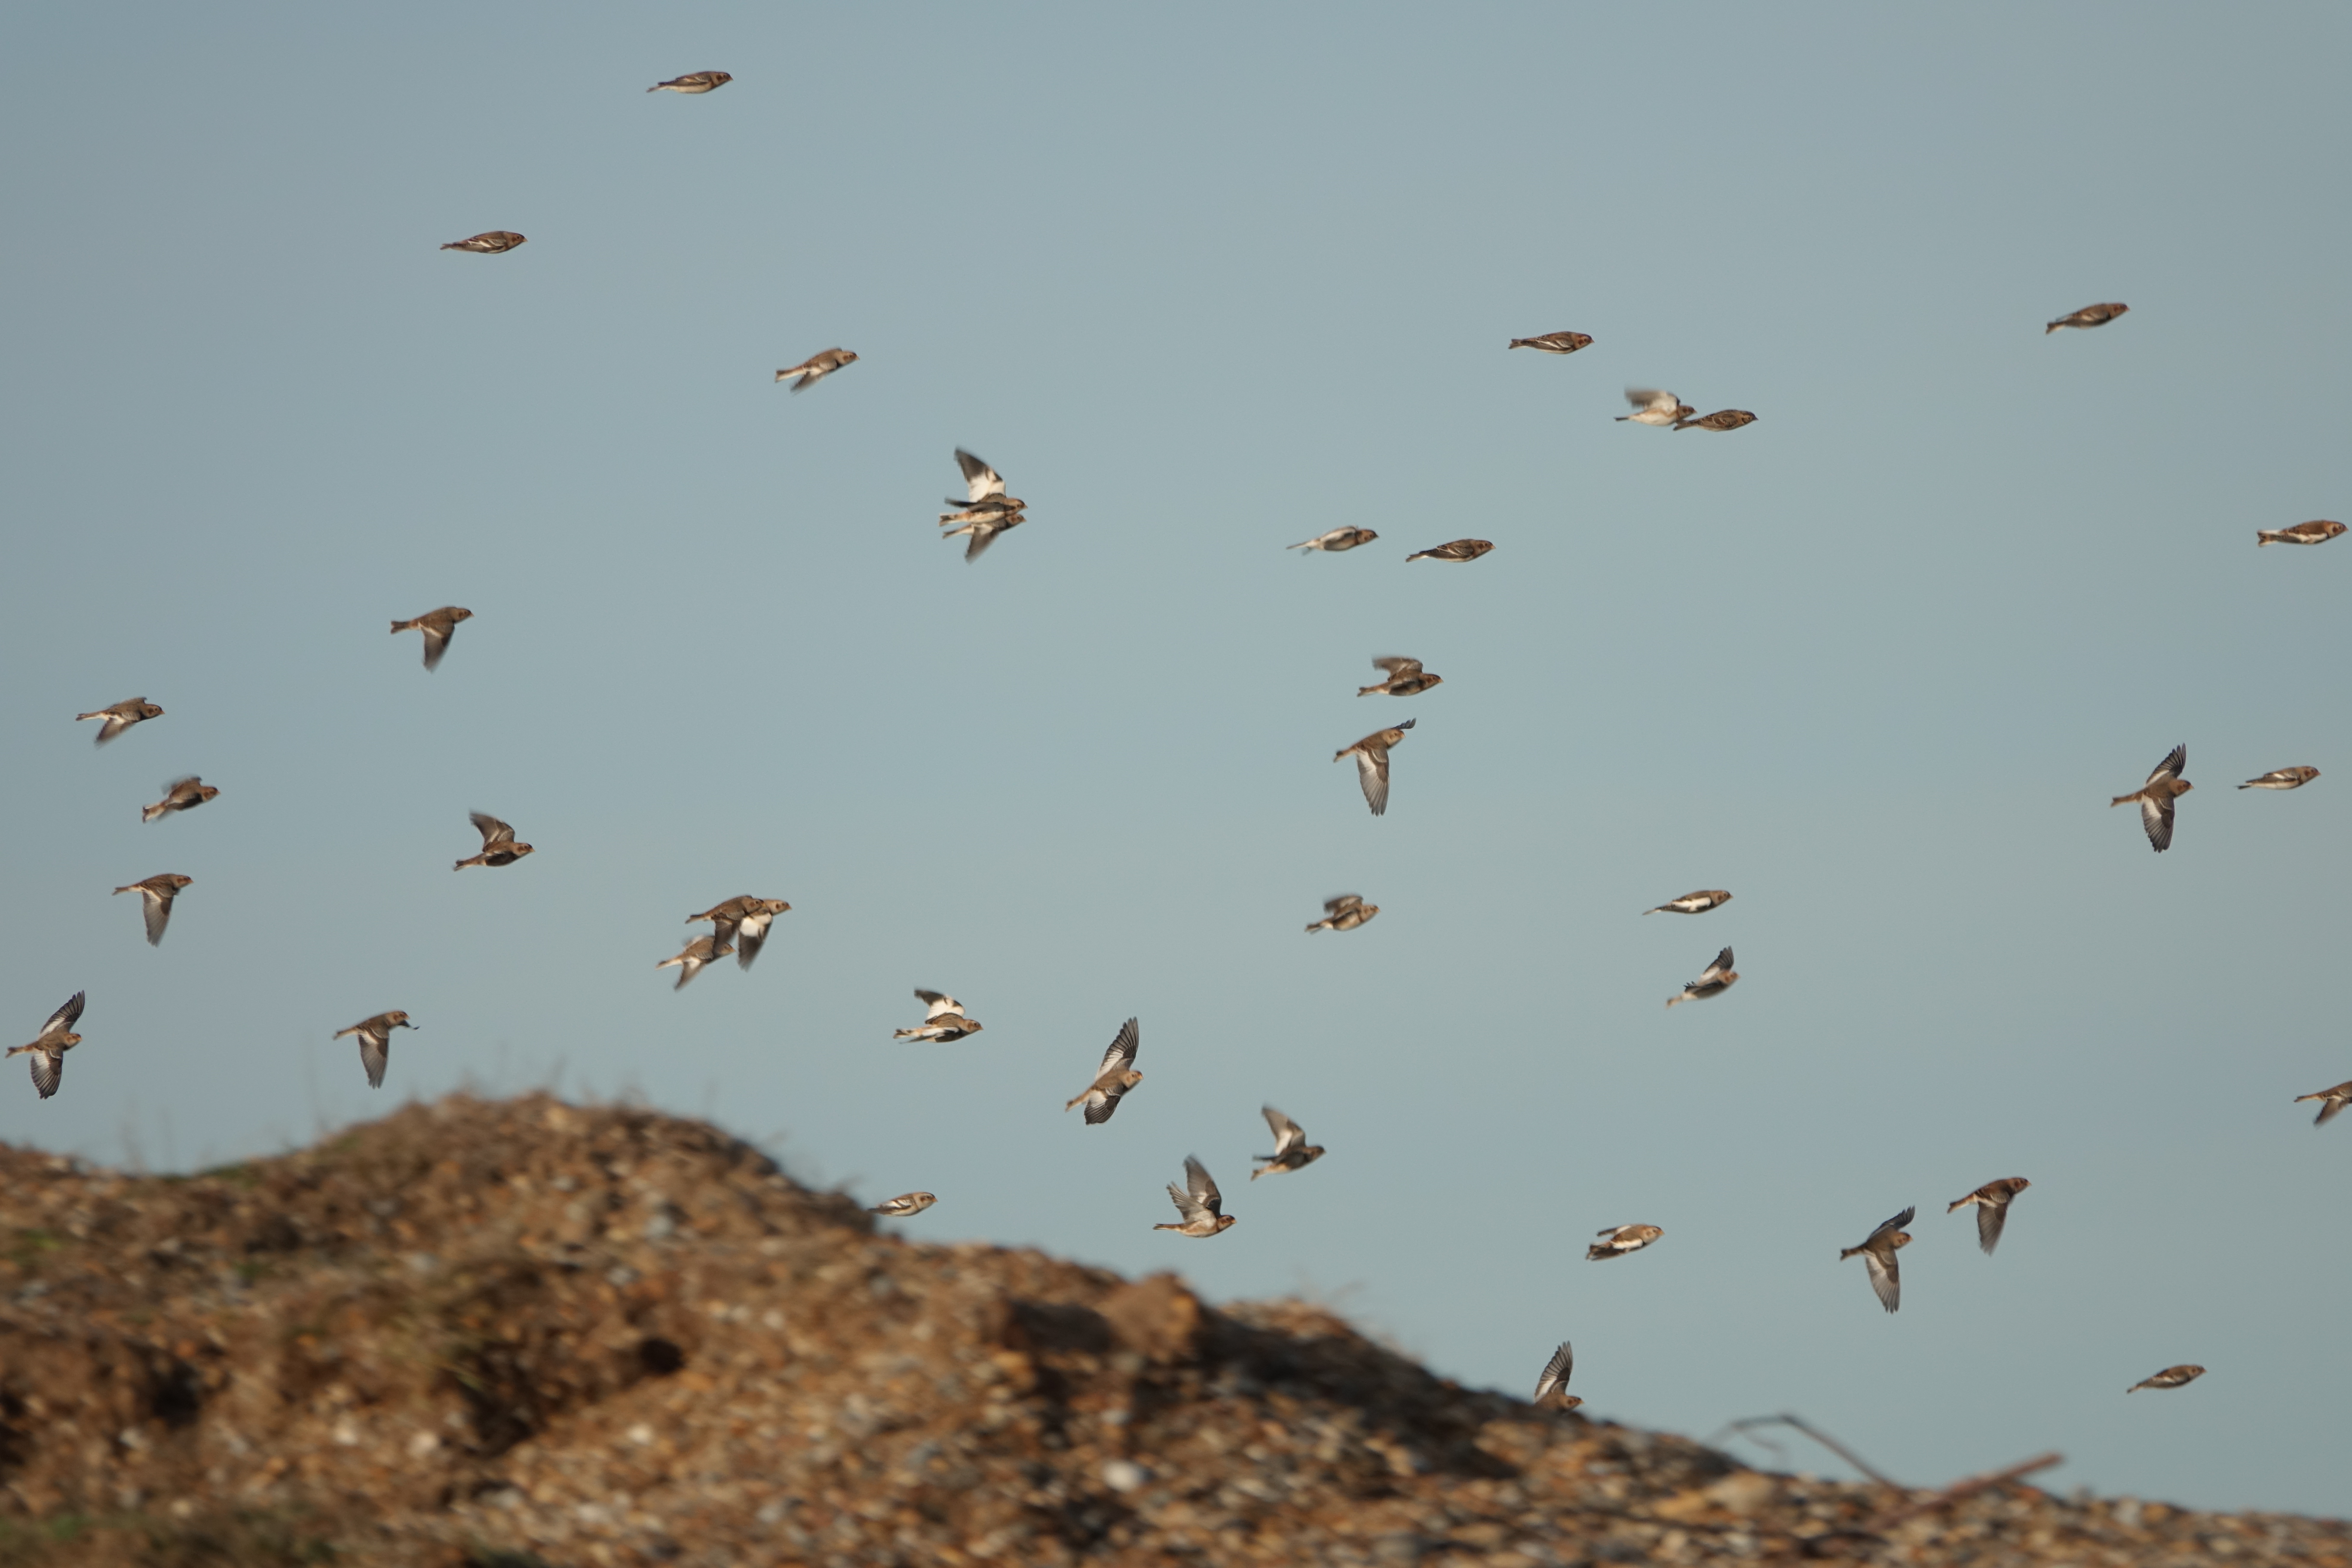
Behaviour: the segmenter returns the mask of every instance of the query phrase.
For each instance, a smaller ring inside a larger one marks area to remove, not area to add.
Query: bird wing
[[[1679,399],[1675,394],[1658,389],[1628,387],[1624,394],[1628,403],[1638,410],[1653,412],[1674,413],[1679,406]]]
[[[1899,1231],[1912,1221],[1916,1214],[1916,1205],[1907,1207],[1874,1229],[1865,1246]]]
[[[40,1037],[45,1037],[68,1032],[82,1015],[86,1001],[86,993],[78,991],[48,1017],[40,1032]]]
[[[2174,797],[2168,795],[2160,796],[2143,795],[2139,802],[2144,830],[2154,850],[2160,853],[2168,849],[2172,839],[2176,809]]]
[[[1108,1121],[1112,1116],[1125,1091],[1124,1087],[1108,1087],[1098,1086],[1089,1089],[1084,1099],[1084,1120],[1087,1125],[1097,1125]]]
[[[1216,1184],[1196,1156],[1188,1155],[1185,1162],[1187,1187],[1193,1200],[1210,1215],[1220,1215],[1222,1209],[1222,1196]]]
[[[152,946],[159,944],[170,919],[173,891],[161,890],[142,885],[141,890],[146,937]]]
[[[968,486],[968,503],[975,504],[992,495],[1003,495],[1005,490],[1004,481],[986,462],[970,452],[958,448],[955,457]]]
[[[470,821],[481,835],[485,851],[498,844],[514,841],[515,833],[511,826],[485,813],[469,813]]]
[[[389,1031],[363,1028],[359,1035],[361,1059],[371,1087],[378,1089],[382,1086],[388,1065]]]
[[[1265,1105],[1261,1110],[1275,1136],[1276,1151],[1273,1158],[1279,1161],[1290,1151],[1305,1144],[1304,1131],[1297,1123],[1275,1108]]]
[[[2352,1092],[2348,1092],[2345,1097],[2339,1098],[2332,1094],[2321,1097],[2322,1102],[2313,1125],[2322,1125],[2330,1121],[2342,1111],[2347,1104],[2352,1104]]]
[[[1530,1403],[1540,1403],[1549,1394],[1564,1390],[1572,1372],[1573,1361],[1571,1343],[1563,1342],[1546,1363]]]
[[[1389,791],[1389,756],[1385,747],[1368,747],[1356,752],[1361,788],[1371,813],[1376,816],[1384,815]]]
[[[1123,1024],[1103,1056],[1097,1077],[1098,1080],[1116,1072],[1123,1072],[1130,1068],[1139,1049],[1139,1031],[1138,1019],[1131,1017]],[[1089,1106],[1089,1120],[1094,1120]]]
[[[1885,1310],[1892,1312],[1898,1310],[1900,1295],[1899,1266],[1893,1251],[1871,1248],[1864,1252],[1872,1286]]]
[[[1727,946],[1721,951],[1714,961],[1695,984],[1703,985],[1719,981],[1734,968],[1733,950]]]
[[[201,785],[200,776],[190,775],[171,781],[166,786],[164,799],[170,801],[181,799],[193,795]]]
[[[1993,1253],[2002,1235],[2009,1205],[2009,1195],[1991,1196],[1979,1194],[1977,1205],[1977,1224],[1980,1250],[1989,1256]]]
[[[927,1022],[934,1021],[943,1016],[966,1016],[964,1007],[952,997],[941,993],[918,990],[915,994],[928,1005]]]
[[[1360,894],[1346,893],[1326,900],[1323,906],[1328,915],[1335,917],[1346,911],[1361,906],[1363,901]]]
[[[1422,659],[1392,656],[1378,658],[1372,660],[1374,667],[1389,673],[1391,677],[1417,675],[1423,673],[1423,666]]]
[[[2147,784],[2152,785],[2161,779],[2180,777],[2185,771],[2185,743],[2176,746],[2148,776]]]
[[[970,526],[967,547],[963,559],[968,563],[975,561],[989,549],[997,536],[1011,523],[992,523],[982,521]]]
[[[35,1050],[29,1054],[29,1064],[32,1080],[41,1099],[46,1100],[57,1093],[61,1082],[63,1055],[61,1051]]]
[[[1167,1184],[1167,1191],[1183,1223],[1190,1224],[1205,1217],[1213,1217],[1211,1211],[1206,1210],[1194,1195],[1172,1184]]]

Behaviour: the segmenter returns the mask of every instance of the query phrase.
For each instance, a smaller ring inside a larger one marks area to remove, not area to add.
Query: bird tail
[[[391,631],[394,634],[409,629],[415,629],[420,623],[415,620],[402,621],[396,620],[391,623]]]
[[[2257,530],[2258,547],[2263,547],[2281,536],[2272,531]]]
[[[1948,1205],[1947,1214],[1951,1213],[1961,1207],[1976,1201],[1975,1194],[1972,1194],[1969,1196],[1956,1201]]]
[[[1840,1255],[1840,1261],[1864,1252],[1867,1248],[1859,1247],[1842,1249]]]
[[[1646,910],[1640,912],[1644,916],[1649,913],[1655,912],[1661,912],[1666,906],[1661,906]]]
[[[142,822],[152,822],[165,813],[166,806],[163,802],[142,808]]]
[[[2046,325],[2045,330],[2045,335],[2054,332],[2063,323],[2054,321]]]
[[[1516,339],[1510,341],[1507,347],[1514,350],[1518,347],[1528,345],[1531,340],[1519,340]]]
[[[1085,1101],[1092,1092],[1091,1087],[1088,1091],[1083,1092],[1066,1102],[1065,1110],[1076,1108]]]
[[[919,1031],[901,1028],[894,1031],[893,1039],[902,1040],[919,1037]]]
[[[2137,792],[2123,796],[2114,797],[2111,801],[2111,807],[2134,802],[2141,798],[2141,792]]]
[[[462,869],[470,865],[481,865],[486,863],[482,857],[478,857],[457,860],[453,865],[453,870]]]
[[[1687,992],[1669,998],[1665,1005],[1668,1009],[1689,999]]]

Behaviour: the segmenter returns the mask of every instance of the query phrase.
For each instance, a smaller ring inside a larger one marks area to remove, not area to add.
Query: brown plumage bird
[[[2045,328],[2045,336],[2062,328],[2092,329],[2106,324],[2128,311],[2129,306],[2119,302],[2090,305],[2048,322]]]
[[[793,377],[790,390],[796,394],[846,365],[856,362],[859,357],[856,353],[836,347],[822,351],[793,367],[777,370],[774,380],[782,382]]]
[[[1323,1156],[1326,1152],[1324,1146],[1308,1144],[1302,1128],[1275,1107],[1262,1106],[1262,1113],[1274,1135],[1276,1146],[1273,1155],[1252,1157],[1264,1164],[1250,1173],[1253,1181],[1265,1174],[1296,1172]]]
[[[1721,889],[1703,889],[1687,894],[1642,912],[1645,915],[1651,912],[1675,912],[1693,914],[1709,911],[1731,900],[1733,895],[1729,891]]]
[[[2275,531],[2257,530],[2258,548],[2274,542],[2305,545],[2315,545],[2324,543],[2344,533],[2347,530],[2343,522],[2328,520],[2315,520]]]
[[[415,1028],[405,1011],[393,1010],[372,1016],[333,1035],[335,1040],[357,1035],[362,1062],[371,1088],[381,1088],[388,1067],[389,1040],[394,1028]]]
[[[1601,1260],[1622,1257],[1648,1247],[1663,1236],[1663,1227],[1646,1224],[1631,1224],[1614,1226],[1597,1233],[1601,1239],[1588,1246],[1587,1260]]]
[[[1326,918],[1309,924],[1305,930],[1310,934],[1321,931],[1348,931],[1356,929],[1379,914],[1380,906],[1367,904],[1360,895],[1349,893],[1336,896],[1325,901]]]
[[[165,815],[191,810],[212,800],[220,793],[217,787],[203,784],[199,777],[192,775],[171,782],[166,787],[163,799],[142,808],[142,822],[151,822]]]
[[[1741,978],[1734,968],[1733,949],[1727,946],[1719,952],[1713,963],[1693,982],[1687,983],[1682,994],[1669,999],[1665,1005],[1668,1009],[1682,1003],[1718,996]]]
[[[179,891],[191,884],[194,879],[180,874],[167,873],[149,878],[140,882],[115,888],[112,893],[137,892],[141,894],[146,937],[151,945],[159,945],[170,919],[173,900]]]
[[[1526,338],[1517,338],[1509,341],[1507,347],[1514,350],[1523,346],[1555,354],[1567,355],[1588,346],[1594,341],[1590,335],[1576,331],[1563,331]]]
[[[2194,787],[2180,775],[2185,768],[2185,743],[2176,746],[2152,772],[2141,790],[2111,799],[2111,806],[2136,802],[2139,804],[2144,829],[2154,852],[2161,853],[2169,847],[2173,836],[2176,800]]]
[[[682,990],[703,968],[733,952],[733,947],[722,939],[708,935],[694,939],[677,954],[656,964],[656,968],[677,966],[681,971],[672,989]]]
[[[1359,688],[1358,696],[1378,694],[1397,697],[1407,697],[1420,694],[1443,682],[1443,677],[1425,671],[1422,661],[1416,658],[1391,656],[1375,658],[1372,662],[1374,667],[1386,672],[1386,679],[1377,684]]]
[[[1362,792],[1372,815],[1383,816],[1389,795],[1390,750],[1402,741],[1405,731],[1414,727],[1415,721],[1408,720],[1401,725],[1375,732],[1334,753],[1335,762],[1352,755],[1356,758]]]
[[[104,745],[135,724],[163,716],[164,710],[141,698],[132,698],[100,710],[77,714],[77,721],[97,719],[103,721],[94,739],[94,744]]]
[[[6,1051],[6,1056],[30,1055],[31,1078],[40,1099],[47,1100],[57,1093],[61,1083],[62,1064],[66,1052],[83,1041],[81,1037],[71,1029],[84,1011],[86,994],[79,991],[49,1016],[34,1041]]]
[[[730,73],[714,70],[692,72],[659,83],[646,90],[649,92],[667,90],[688,95],[706,94],[725,85],[732,79]]]
[[[2320,776],[2318,769],[2306,765],[2299,765],[2273,771],[2236,786],[2241,790],[2252,788],[2280,791],[2298,788]]]
[[[1469,538],[1463,538],[1408,555],[1407,562],[1428,559],[1452,563],[1465,563],[1477,559],[1496,548],[1493,542]]]
[[[1548,1400],[1562,1411],[1574,1410],[1584,1402],[1580,1397],[1566,1394],[1566,1387],[1572,1373],[1573,1359],[1571,1343],[1563,1341],[1556,1349],[1541,1373],[1530,1403],[1538,1406],[1544,1405]]]
[[[910,1217],[922,1212],[934,1205],[938,1200],[935,1194],[927,1191],[917,1191],[898,1195],[872,1207],[868,1212],[886,1217],[899,1218]]]
[[[2332,1120],[2352,1103],[2352,1079],[2329,1089],[2297,1097],[2295,1104],[2316,1100],[2321,1102],[2313,1125],[2322,1125]]]
[[[452,869],[461,869],[470,866],[493,867],[508,866],[534,852],[533,845],[515,841],[515,831],[510,825],[481,812],[469,813],[469,819],[482,837],[482,850],[475,856],[455,862]]]
[[[1139,1028],[1136,1017],[1127,1020],[1104,1055],[1096,1078],[1086,1089],[1067,1101],[1065,1110],[1085,1105],[1084,1119],[1088,1126],[1108,1121],[1123,1096],[1141,1081],[1143,1075],[1132,1067],[1139,1049]]]
[[[1968,1205],[1977,1206],[1977,1226],[1981,1251],[1988,1255],[1993,1254],[2001,1237],[2011,1204],[2017,1194],[2032,1184],[2024,1177],[2012,1177],[1991,1181],[1948,1205],[1948,1214]]]
[[[1738,409],[1726,409],[1697,417],[1678,417],[1672,427],[1676,431],[1694,428],[1720,432],[1733,430],[1756,422],[1758,416],[1748,411]]]
[[[927,1017],[921,1026],[894,1031],[894,1040],[919,1040],[951,1043],[982,1031],[982,1022],[969,1016],[961,1002],[943,993],[919,988],[913,994],[927,1005]]]
[[[1167,1190],[1179,1213],[1181,1223],[1154,1225],[1153,1229],[1177,1232],[1187,1237],[1202,1237],[1218,1235],[1236,1223],[1235,1216],[1222,1214],[1222,1193],[1196,1156],[1188,1155],[1185,1162],[1186,1184],[1183,1189],[1169,1183]]]
[[[474,612],[462,607],[448,605],[414,619],[391,623],[391,632],[395,635],[411,629],[419,630],[423,638],[423,663],[428,671],[436,668],[446,653],[457,625],[472,617]]]
[[[2199,1365],[2184,1363],[2166,1368],[2126,1389],[2127,1394],[2142,1388],[2170,1389],[2181,1387],[2204,1374],[2207,1369]]]
[[[762,948],[775,917],[793,909],[786,900],[741,895],[687,918],[687,924],[709,920],[714,924],[713,937],[720,943],[736,943],[740,967],[748,971]]]
[[[439,248],[480,254],[501,254],[511,250],[528,242],[524,235],[511,231],[496,230],[480,233],[459,241],[445,244]]]
[[[1872,1286],[1885,1311],[1892,1313],[1899,1310],[1900,1282],[1896,1252],[1913,1238],[1902,1228],[1913,1219],[1916,1206],[1909,1206],[1877,1227],[1861,1246],[1841,1250],[1840,1260],[1860,1254],[1864,1256]]]
[[[1342,526],[1286,548],[1304,551],[1309,552],[1342,552],[1379,539],[1375,531],[1360,527]]]

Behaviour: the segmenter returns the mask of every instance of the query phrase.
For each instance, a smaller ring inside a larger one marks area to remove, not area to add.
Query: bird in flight
[[[1673,392],[1649,388],[1627,388],[1624,394],[1626,400],[1637,411],[1632,415],[1616,417],[1615,422],[1633,422],[1654,426],[1668,426],[1695,415],[1696,410],[1690,405],[1683,404]]]
[[[1648,1247],[1663,1236],[1663,1228],[1654,1225],[1631,1224],[1612,1227],[1597,1233],[1601,1239],[1588,1247],[1587,1260],[1601,1260],[1626,1256]]]
[[[1686,984],[1682,994],[1669,999],[1665,1005],[1668,1008],[1685,1002],[1710,998],[1721,994],[1738,980],[1739,976],[1734,968],[1733,950],[1727,945],[1699,977]]]
[[[2127,1388],[2126,1393],[2137,1391],[2141,1388],[2168,1389],[2179,1388],[2204,1374],[2206,1368],[2198,1365],[2185,1363],[2168,1367]]]
[[[142,698],[132,698],[100,710],[77,714],[77,721],[97,719],[104,721],[93,742],[98,745],[104,745],[135,724],[162,716],[163,710]]]
[[[678,954],[657,963],[656,969],[676,966],[681,971],[672,989],[680,991],[704,968],[734,952],[733,946],[720,937],[708,935],[692,939]]]
[[[958,510],[941,515],[940,522],[966,521],[1018,513],[1025,510],[1025,500],[1007,495],[1005,481],[988,463],[968,451],[959,448],[953,453],[967,483],[967,499],[947,498],[946,504]]]
[[[918,1026],[895,1030],[893,1038],[900,1040],[924,1040],[940,1043],[952,1043],[982,1031],[983,1025],[967,1015],[961,1004],[943,993],[918,988],[913,994],[929,1007],[925,1021]]]
[[[482,849],[476,856],[455,862],[452,869],[461,869],[470,866],[505,867],[535,851],[530,843],[518,843],[511,826],[485,813],[469,813],[469,819],[482,837]]]
[[[357,1035],[362,1062],[371,1088],[381,1088],[388,1065],[389,1042],[394,1028],[415,1028],[405,1011],[394,1010],[373,1016],[335,1034],[334,1040]]]
[[[1279,1110],[1268,1105],[1262,1107],[1262,1113],[1273,1132],[1276,1146],[1273,1155],[1252,1157],[1265,1163],[1250,1173],[1253,1181],[1265,1174],[1297,1172],[1324,1155],[1324,1146],[1307,1144],[1303,1129]]]
[[[1173,1231],[1188,1237],[1203,1237],[1217,1235],[1236,1223],[1235,1216],[1222,1214],[1222,1196],[1217,1185],[1196,1156],[1188,1155],[1185,1162],[1186,1184],[1182,1189],[1170,1183],[1167,1189],[1180,1215],[1180,1223],[1154,1225],[1153,1229]]]
[[[508,252],[528,242],[524,235],[511,231],[493,230],[475,235],[464,239],[442,245],[441,249],[489,255]]]
[[[47,1100],[57,1093],[60,1084],[64,1054],[83,1040],[72,1028],[84,1011],[86,994],[79,990],[47,1018],[35,1041],[8,1050],[6,1056],[30,1055],[31,1078],[40,1099]]]
[[[688,95],[706,94],[732,80],[731,74],[722,71],[698,71],[663,81],[649,89],[647,92],[668,90]]]
[[[391,632],[395,635],[411,629],[419,630],[423,638],[423,663],[428,671],[436,668],[446,653],[457,625],[474,616],[469,609],[450,605],[438,608],[414,619],[391,623]]]
[[[1085,1104],[1084,1120],[1090,1126],[1109,1121],[1122,1097],[1142,1080],[1143,1074],[1132,1068],[1139,1048],[1139,1021],[1132,1017],[1125,1022],[1104,1055],[1096,1078],[1087,1089],[1066,1103],[1066,1110]]]
[[[856,353],[836,347],[822,351],[793,367],[777,370],[774,379],[780,383],[793,377],[790,391],[798,393],[859,358]]]
[[[1352,755],[1356,758],[1363,795],[1373,816],[1383,816],[1388,800],[1391,749],[1401,742],[1406,731],[1412,728],[1416,721],[1407,720],[1403,724],[1376,732],[1335,753],[1333,762]]]
[[[2128,311],[2129,306],[2117,302],[2090,305],[2048,322],[2045,328],[2045,336],[2063,328],[2088,330],[2106,324]]]
[[[1687,894],[1642,912],[1645,915],[1651,912],[1674,912],[1695,914],[1710,911],[1731,900],[1733,895],[1729,891],[1721,889],[1703,889]]]
[[[2032,1184],[2023,1177],[2012,1177],[1991,1181],[1948,1205],[1948,1214],[1968,1205],[1976,1205],[1978,1229],[1980,1249],[1989,1256],[1993,1253],[2001,1237],[2011,1201]]]
[[[1381,907],[1365,903],[1360,895],[1348,893],[1325,900],[1326,918],[1309,924],[1305,930],[1310,934],[1323,930],[1346,931],[1356,929],[1379,914]]]
[[[1496,545],[1491,541],[1466,538],[1456,540],[1408,555],[1407,562],[1428,559],[1452,563],[1465,563],[1475,560],[1494,549]]]
[[[1758,416],[1748,411],[1738,409],[1725,409],[1698,417],[1678,416],[1672,426],[1676,431],[1694,428],[1720,432],[1734,430],[1756,422]]]
[[[1564,1411],[1575,1409],[1583,1403],[1581,1397],[1566,1394],[1566,1387],[1572,1373],[1573,1359],[1571,1343],[1563,1341],[1557,1348],[1542,1371],[1529,1403],[1538,1405],[1545,1405],[1548,1397],[1553,1398],[1559,1408]]]
[[[165,873],[131,884],[115,888],[113,893],[134,892],[141,893],[146,936],[150,945],[159,945],[170,919],[173,902],[179,891],[192,883],[193,879],[182,874]]]
[[[1341,552],[1375,540],[1379,537],[1375,531],[1365,528],[1348,526],[1334,529],[1314,538],[1285,548],[1317,552]]]
[[[2153,850],[2160,854],[2168,848],[2172,841],[2177,797],[2189,792],[2194,786],[2179,775],[2185,768],[2185,743],[2175,747],[2150,774],[2141,790],[2111,799],[2111,807],[2137,801],[2145,831]]]
[[[2315,520],[2275,531],[2257,531],[2258,548],[2274,542],[2305,545],[2322,544],[2346,532],[2346,526],[2343,522],[2327,520]]]
[[[774,917],[793,908],[787,901],[744,895],[725,901],[705,911],[687,917],[687,924],[709,920],[714,923],[713,937],[720,943],[735,943],[740,967],[748,971],[763,945]]]
[[[2326,1089],[2297,1097],[2295,1103],[2315,1100],[2321,1102],[2314,1125],[2323,1125],[2345,1110],[2347,1105],[2352,1105],[2352,1081],[2347,1081]]]
[[[1841,1250],[1840,1260],[1860,1254],[1864,1256],[1872,1286],[1886,1312],[1892,1313],[1899,1310],[1900,1282],[1896,1252],[1913,1238],[1902,1228],[1915,1217],[1916,1206],[1909,1206],[1877,1227],[1861,1246]]]
[[[145,806],[142,810],[142,822],[151,822],[165,815],[191,810],[210,801],[220,793],[216,787],[203,784],[199,777],[192,775],[173,781],[166,786],[163,799]]]
[[[2298,788],[2319,776],[2319,769],[2305,765],[2298,765],[2271,772],[2241,784],[2239,789],[2253,788],[2282,791]]]
[[[1590,345],[1594,341],[1590,335],[1574,331],[1563,331],[1526,338],[1517,338],[1509,341],[1507,347],[1513,350],[1523,346],[1555,354],[1564,355],[1572,353]]]
[[[886,1217],[905,1218],[917,1215],[934,1205],[938,1200],[935,1194],[927,1191],[917,1191],[899,1194],[872,1207],[868,1212]]]
[[[1386,672],[1386,679],[1376,684],[1358,689],[1358,696],[1379,694],[1395,697],[1407,697],[1419,694],[1443,682],[1442,676],[1425,672],[1422,661],[1416,658],[1391,656],[1375,658],[1371,661],[1374,667]]]

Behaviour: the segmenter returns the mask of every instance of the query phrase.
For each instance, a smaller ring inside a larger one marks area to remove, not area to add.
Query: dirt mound
[[[2352,1568],[2352,1531],[2339,1521],[2190,1513],[2129,1502],[2069,1503],[2019,1484],[1957,1499],[1760,1475],[1692,1443],[1546,1412],[1443,1382],[1318,1310],[1288,1302],[1211,1310],[1170,1275],[1131,1281],[1030,1252],[882,1238],[850,1200],[797,1186],[755,1150],[705,1125],[633,1110],[457,1098],[409,1109],[296,1154],[186,1178],[136,1177],[0,1148],[8,1200],[0,1293],[0,1563],[744,1564],[1585,1563],[1853,1556],[1919,1563],[2281,1563]]]

